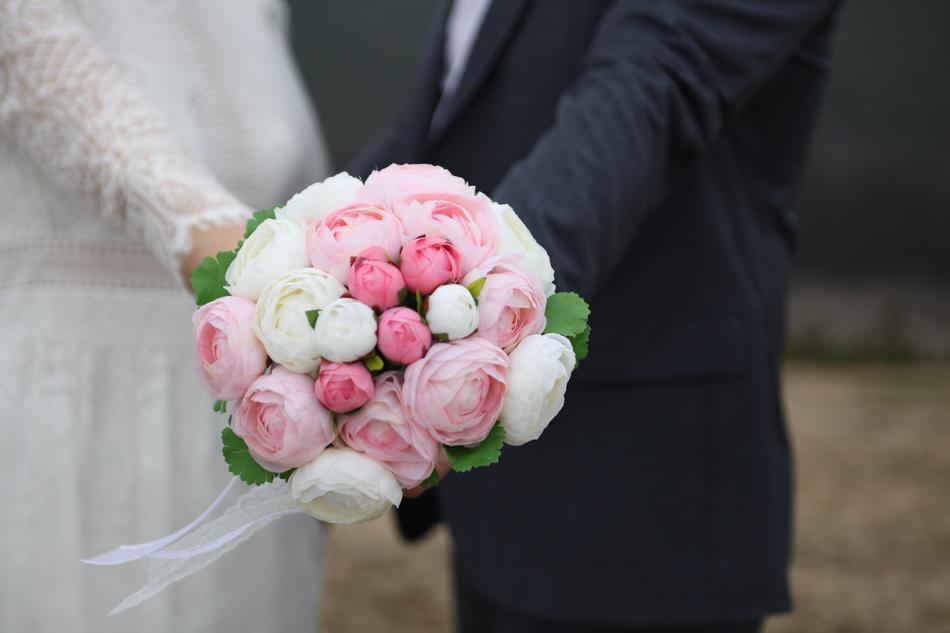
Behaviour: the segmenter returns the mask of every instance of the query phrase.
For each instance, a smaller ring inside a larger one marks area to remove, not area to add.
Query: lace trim
[[[168,270],[176,271],[180,256],[189,251],[191,228],[244,219],[251,211],[225,190],[199,162],[191,157],[176,138],[161,115],[151,107],[144,95],[95,44],[63,0],[0,0],[0,124],[5,134],[62,187],[93,198],[105,219],[123,225],[130,234],[144,239]]]

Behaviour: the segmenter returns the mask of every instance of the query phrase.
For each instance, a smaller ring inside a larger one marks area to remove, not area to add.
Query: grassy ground
[[[797,548],[793,577],[796,612],[770,621],[766,633],[950,633],[950,366],[912,365],[847,367],[794,365],[787,370],[786,392],[798,469]],[[447,535],[441,531],[420,546],[410,548],[399,543],[390,521],[381,521],[332,531],[323,610],[324,631],[331,633],[369,632],[414,633],[442,632],[451,630],[451,603]]]

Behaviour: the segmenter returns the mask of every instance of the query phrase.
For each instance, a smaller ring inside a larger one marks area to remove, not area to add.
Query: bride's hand
[[[245,228],[243,224],[232,224],[193,229],[191,234],[192,240],[192,250],[182,257],[180,271],[185,282],[185,286],[190,288],[190,279],[192,271],[197,267],[206,256],[215,256],[220,252],[234,249],[243,236]]]

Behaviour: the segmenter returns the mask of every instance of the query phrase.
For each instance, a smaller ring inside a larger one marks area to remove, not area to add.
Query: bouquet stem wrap
[[[242,495],[219,517],[202,525],[203,521],[221,504],[227,495],[239,482],[235,476],[208,508],[191,523],[172,534],[156,540],[134,545],[124,545],[82,562],[95,565],[117,565],[145,558],[151,559],[148,582],[141,588],[128,596],[110,612],[110,616],[133,607],[157,594],[170,585],[202,569],[278,518],[302,512],[294,506],[287,482],[279,478],[267,484],[256,486]]]

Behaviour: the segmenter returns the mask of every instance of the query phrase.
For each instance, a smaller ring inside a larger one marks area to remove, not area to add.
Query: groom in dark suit
[[[394,162],[427,162],[442,165],[500,202],[510,203],[551,256],[560,290],[576,290],[592,302],[591,354],[571,380],[566,407],[539,441],[505,452],[497,466],[447,478],[435,491],[405,502],[398,516],[405,535],[415,538],[441,518],[454,536],[460,631],[476,633],[546,631],[756,631],[763,616],[789,609],[787,570],[790,536],[790,462],[779,382],[789,255],[797,232],[793,205],[826,74],[837,0],[458,0],[439,9],[409,108],[388,133],[350,168],[361,175]]]

